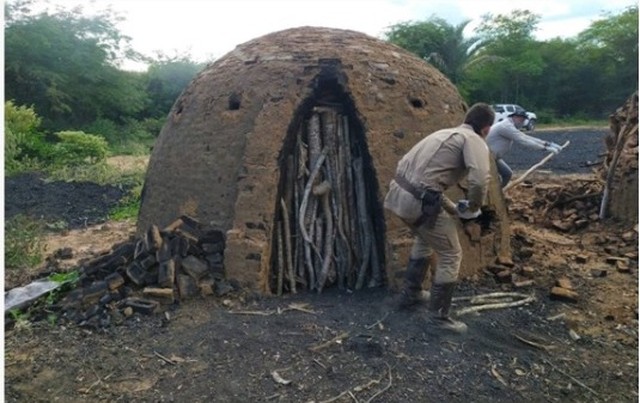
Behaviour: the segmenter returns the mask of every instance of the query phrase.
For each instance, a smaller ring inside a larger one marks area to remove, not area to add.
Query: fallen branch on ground
[[[389,381],[387,385],[379,391],[375,393],[372,397],[367,400],[366,403],[370,403],[371,402],[377,397],[387,390],[392,386],[392,379],[391,368],[388,363],[384,362],[387,366],[388,370]]]
[[[520,341],[526,344],[536,348],[541,349],[545,351],[548,351],[554,348],[554,346],[549,346],[537,343],[526,339],[520,336],[514,334],[514,337]]]
[[[370,325],[364,327],[368,330],[371,329],[376,326],[380,324],[386,319],[389,314],[388,312],[386,313],[385,313],[383,317],[374,323]]]
[[[274,311],[230,311],[229,313],[234,314],[245,315],[249,315],[268,316],[274,314]]]
[[[316,352],[327,347],[331,346],[332,344],[341,342],[341,341],[349,336],[349,332],[344,332],[330,340],[315,346],[309,348],[310,351]]]
[[[155,355],[167,363],[171,365],[176,365],[176,362],[162,355],[156,351],[153,351],[154,355]]]
[[[591,388],[580,381],[571,375],[565,372],[559,368],[557,367],[549,361],[545,359],[544,361],[548,364],[554,369],[567,377],[596,396],[596,397],[600,397],[597,392],[596,392]]]
[[[278,314],[284,313],[284,312],[293,310],[311,314],[316,314],[316,312],[310,309],[308,309],[309,304],[303,303],[300,304],[296,303],[292,303],[287,307],[282,309],[278,307]]]
[[[371,380],[364,384],[348,389],[333,397],[329,399],[321,401],[320,403],[330,403],[338,400],[343,397],[348,395],[357,402],[357,398],[354,396],[352,391],[359,392],[367,389],[376,384],[379,384],[383,379],[379,379],[377,380]],[[383,388],[375,393],[367,400],[364,402],[369,403],[379,396],[387,390],[392,386],[392,379],[391,368],[388,363],[385,363],[388,369],[388,373],[389,381],[387,385]]]
[[[230,311],[231,314],[246,315],[269,316],[275,314],[281,314],[285,312],[294,310],[312,314],[316,314],[316,312],[307,308],[309,304],[301,303],[303,304],[292,303],[288,307],[284,308],[277,308],[277,311],[270,310],[260,311],[248,311],[244,310],[240,311]]]
[[[458,297],[453,300],[469,300],[475,303],[480,303],[484,298],[485,302],[484,304],[461,309],[456,312],[458,316],[469,313],[492,309],[500,309],[521,306],[526,304],[535,300],[533,295],[527,296],[529,295],[518,293],[506,293],[493,293],[468,297]],[[502,297],[506,297],[511,298],[516,297],[523,298],[517,301],[497,303],[486,303],[486,300],[491,299],[499,298]]]

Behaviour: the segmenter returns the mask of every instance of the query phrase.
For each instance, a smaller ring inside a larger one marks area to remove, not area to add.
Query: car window
[[[512,105],[508,105],[505,107],[506,111],[510,112],[514,112],[515,110],[515,109]]]
[[[501,113],[504,112],[504,107],[501,105],[496,105],[495,107],[494,105],[494,110],[497,112]]]

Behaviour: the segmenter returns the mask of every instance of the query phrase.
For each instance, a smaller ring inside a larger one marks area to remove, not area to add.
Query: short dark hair
[[[485,103],[476,103],[470,107],[465,116],[464,123],[471,125],[473,129],[477,134],[481,134],[482,128],[492,125],[494,121],[495,117],[495,113],[492,107]]]

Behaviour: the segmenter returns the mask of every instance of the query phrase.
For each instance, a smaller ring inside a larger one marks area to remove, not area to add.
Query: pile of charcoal
[[[224,296],[236,288],[225,279],[224,262],[225,237],[223,232],[205,228],[193,218],[183,215],[161,230],[154,224],[141,236],[116,245],[109,252],[88,261],[82,262],[76,288],[72,290],[53,307],[62,310],[62,317],[81,325],[98,328],[121,322],[133,314],[152,314],[190,298],[212,296]]]

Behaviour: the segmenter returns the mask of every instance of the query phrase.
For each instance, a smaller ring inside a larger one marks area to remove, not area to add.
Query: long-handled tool
[[[506,192],[510,189],[524,181],[526,177],[530,175],[534,171],[544,164],[555,155],[555,153],[551,153],[545,157],[539,162],[534,165],[518,178],[515,180],[509,183],[503,188],[503,192]],[[570,141],[566,141],[560,148],[560,151],[566,147],[570,144]]]

